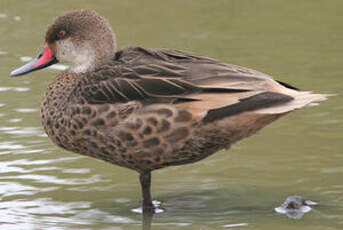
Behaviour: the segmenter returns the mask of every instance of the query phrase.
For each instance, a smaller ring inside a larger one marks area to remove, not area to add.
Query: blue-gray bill
[[[47,45],[46,44],[43,50],[39,55],[38,57],[23,66],[16,69],[11,72],[10,75],[12,77],[24,75],[33,71],[34,71],[45,68],[58,62],[58,61],[54,55],[53,55],[51,50],[49,46]]]

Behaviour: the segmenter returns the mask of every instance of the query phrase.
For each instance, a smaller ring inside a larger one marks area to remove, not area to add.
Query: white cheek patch
[[[56,49],[57,51],[56,56],[58,60],[62,63],[66,63],[71,65],[70,70],[71,71],[76,73],[80,73],[85,72],[93,67],[94,67],[95,61],[95,52],[91,45],[88,43],[83,43],[82,45],[78,45],[73,42],[72,42],[70,38],[69,37],[68,39],[57,41],[56,45],[57,45]]]

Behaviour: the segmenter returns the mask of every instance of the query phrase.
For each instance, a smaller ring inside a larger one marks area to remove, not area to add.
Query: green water
[[[130,211],[139,206],[140,191],[137,174],[129,170],[67,152],[54,146],[45,135],[40,124],[39,113],[40,100],[46,87],[58,70],[48,69],[19,78],[9,78],[9,72],[24,63],[21,58],[28,56],[35,57],[43,46],[45,29],[52,18],[68,10],[83,8],[94,9],[106,17],[117,34],[119,47],[138,45],[146,47],[164,47],[185,50],[212,57],[223,61],[253,68],[270,74],[278,79],[315,92],[340,94],[317,106],[294,112],[269,126],[256,135],[237,144],[228,152],[220,152],[196,164],[159,170],[153,173],[153,197],[161,202],[165,212],[154,216],[151,229],[209,230],[216,229],[255,229],[259,230],[282,229],[343,229],[343,145],[342,141],[343,119],[342,81],[343,37],[343,0],[331,0],[284,1],[278,0],[191,0],[145,1],[141,0],[51,1],[0,0],[0,229],[8,230],[53,229],[88,229],[117,230],[142,229],[141,215]],[[274,207],[279,206],[286,197],[296,194],[320,203],[298,221],[274,212]]]

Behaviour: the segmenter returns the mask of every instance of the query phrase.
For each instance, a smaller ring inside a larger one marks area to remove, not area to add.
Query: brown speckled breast
[[[195,121],[190,113],[184,110],[179,110],[171,105],[165,104],[151,105],[143,108],[141,103],[135,102],[108,104],[88,104],[81,98],[72,96],[78,81],[77,75],[69,74],[65,72],[56,77],[47,90],[42,103],[41,114],[41,119],[45,130],[50,139],[56,144],[64,149],[85,155],[104,160],[111,163],[130,168],[139,171],[146,171],[164,167],[170,165],[179,164],[182,162],[175,162],[176,153],[191,138],[196,125]],[[185,159],[180,158],[180,161]]]

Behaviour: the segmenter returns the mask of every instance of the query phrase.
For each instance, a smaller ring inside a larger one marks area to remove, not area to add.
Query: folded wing
[[[267,75],[257,71],[242,67],[224,63],[208,58],[179,51],[162,49],[146,49],[135,47],[117,52],[115,60],[107,65],[105,64],[91,75],[85,75],[81,81],[80,86],[86,89],[77,91],[83,93],[83,98],[90,104],[117,103],[126,103],[130,101],[137,101],[143,104],[171,104],[178,108],[189,111],[206,122],[210,122],[246,111],[255,111],[261,113],[284,113],[325,99],[324,95],[315,94],[299,91],[295,88],[285,83],[279,83]]]

